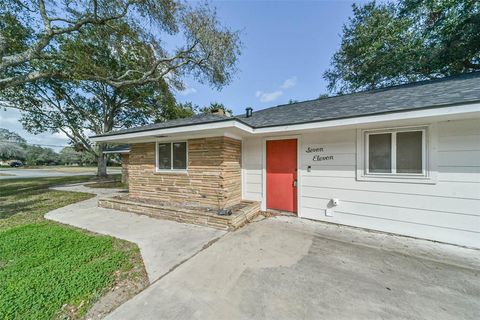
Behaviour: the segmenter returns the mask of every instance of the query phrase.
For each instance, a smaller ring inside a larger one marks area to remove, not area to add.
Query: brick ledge
[[[214,212],[205,210],[208,208],[191,208],[183,206],[172,206],[138,202],[123,198],[100,198],[97,205],[100,207],[135,213],[149,216],[155,218],[163,219],[185,223],[189,223],[197,225],[212,227],[218,229],[231,231],[240,228],[253,219],[260,213],[260,203],[251,201],[242,201],[245,206],[233,212],[232,216],[219,216]]]

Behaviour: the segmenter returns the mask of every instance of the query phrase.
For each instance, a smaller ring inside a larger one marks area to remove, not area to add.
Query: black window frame
[[[169,141],[165,142],[157,142],[156,145],[156,172],[184,172],[189,169],[188,168],[188,142],[186,141]],[[173,144],[184,143],[185,145],[185,168],[174,168],[174,150]],[[159,161],[160,157],[159,152],[160,152],[159,147],[159,145],[163,145],[165,144],[169,144],[170,146],[170,168],[159,168]]]

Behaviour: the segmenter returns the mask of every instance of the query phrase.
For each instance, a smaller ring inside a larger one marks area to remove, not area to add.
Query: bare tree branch
[[[88,16],[77,21],[71,21],[60,18],[53,18],[53,20],[49,19],[46,12],[44,1],[40,0],[39,3],[39,10],[45,27],[45,31],[41,37],[27,50],[20,53],[2,57],[0,64],[0,71],[2,71],[9,67],[16,66],[31,60],[44,49],[45,49],[55,36],[71,33],[79,30],[86,25],[90,24],[101,25],[113,20],[117,20],[124,17],[128,12],[129,7],[135,1],[130,1],[126,3],[124,8],[119,14],[102,18]],[[62,21],[71,24],[70,26],[61,28],[59,27],[51,27],[51,22],[52,20]],[[17,84],[13,81],[11,82],[0,82],[0,89],[3,85],[10,84]],[[27,74],[27,80],[29,75]]]
[[[6,87],[19,85],[47,78],[56,78],[60,79],[66,76],[58,72],[46,72],[34,71],[27,74],[20,75],[3,78],[0,78],[0,89],[6,88]]]

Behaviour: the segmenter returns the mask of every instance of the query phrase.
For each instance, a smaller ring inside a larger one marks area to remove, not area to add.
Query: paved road
[[[230,233],[177,268],[111,313],[106,319],[140,320],[146,319],[368,319],[477,319],[480,312],[480,251],[398,237],[389,236],[292,218],[270,218],[249,225],[238,231]]]
[[[28,178],[51,177],[62,177],[69,176],[90,175],[95,175],[96,173],[93,169],[92,171],[78,172],[67,172],[57,171],[49,169],[48,170],[38,169],[0,169],[0,173],[5,174],[9,174],[6,176],[0,175],[0,180],[22,178]],[[121,169],[108,169],[108,173],[121,173]]]

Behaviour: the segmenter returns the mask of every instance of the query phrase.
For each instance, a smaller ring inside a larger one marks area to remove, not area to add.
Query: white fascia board
[[[153,137],[163,135],[189,133],[195,132],[197,134],[201,133],[202,131],[206,133],[210,130],[221,129],[237,128],[248,134],[263,134],[307,130],[337,127],[354,126],[383,122],[414,119],[448,116],[467,114],[476,114],[480,115],[480,103],[472,104],[445,107],[406,111],[367,116],[363,116],[334,120],[330,120],[300,124],[285,125],[253,129],[249,126],[235,119],[225,121],[193,125],[183,126],[168,128],[162,128],[155,130],[136,132],[100,137],[90,138],[94,142],[112,142],[145,137]]]
[[[125,150],[121,151],[103,151],[103,154],[125,154],[130,152],[130,150]]]
[[[402,112],[389,113],[369,116],[362,116],[353,118],[349,118],[308,123],[293,125],[288,125],[254,129],[254,134],[258,134],[273,133],[293,131],[327,128],[349,126],[356,126],[366,124],[391,121],[427,118],[431,117],[448,116],[478,113],[480,116],[480,104],[473,104],[457,106],[437,108],[417,110]]]
[[[217,122],[193,125],[173,127],[171,128],[162,128],[155,130],[128,133],[116,135],[95,137],[90,139],[94,142],[113,142],[119,140],[124,140],[136,138],[149,137],[162,135],[177,134],[211,130],[214,129],[226,129],[235,127],[247,132],[252,133],[252,128],[239,122],[234,119],[233,120]]]

